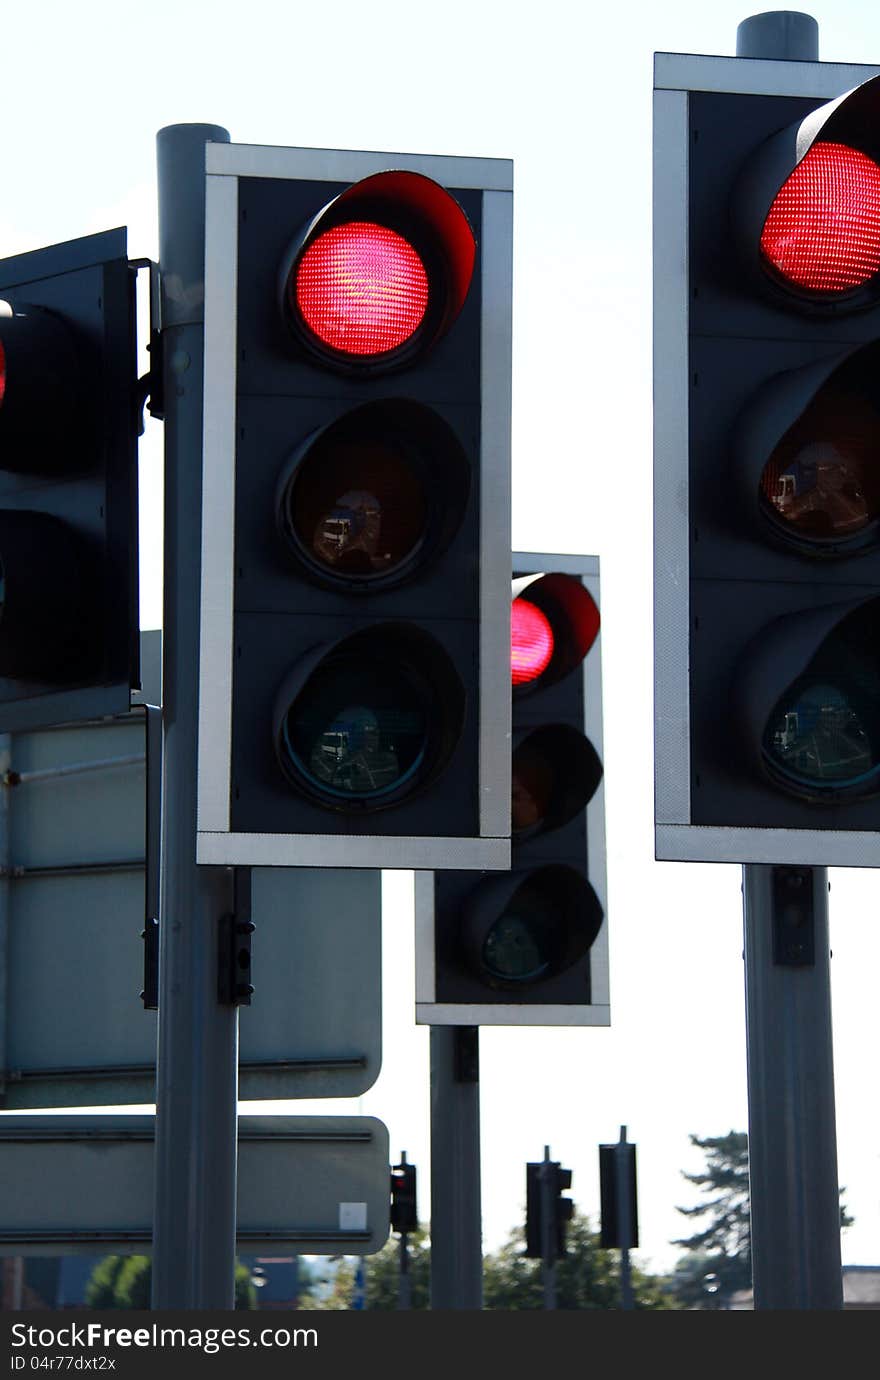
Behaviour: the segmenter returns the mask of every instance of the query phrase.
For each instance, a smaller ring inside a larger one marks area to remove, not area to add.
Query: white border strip
[[[207,176],[206,187],[204,416],[203,420],[201,594],[197,830],[229,830],[230,811],[232,687],[236,398],[236,326],[238,182]]]
[[[511,432],[512,380],[512,195],[489,191],[484,195],[482,232],[481,451],[480,541],[482,556],[480,572],[480,654],[479,833],[485,837],[509,837],[511,785],[510,612],[511,600]]]
[[[822,99],[834,98],[880,73],[880,68],[871,65],[803,62],[787,60],[752,59],[658,52],[654,54],[654,88],[684,91],[728,92],[742,94],[815,97]]]
[[[833,866],[880,867],[880,836],[877,832],[850,831],[790,830],[774,828],[674,826],[656,826],[655,853],[658,860],[760,864],[795,864],[809,866]]]
[[[232,177],[242,176],[354,183],[372,174],[392,170],[407,170],[421,173],[446,186],[482,190],[512,192],[513,162],[506,159],[487,159],[439,155],[431,156],[392,152],[312,149],[240,144],[210,143],[207,147],[207,173]]]
[[[202,833],[197,834],[197,862],[205,865],[260,866],[293,866],[371,869],[403,869],[508,870],[510,865],[510,842],[508,838],[492,839],[453,837],[238,833],[232,832]]]

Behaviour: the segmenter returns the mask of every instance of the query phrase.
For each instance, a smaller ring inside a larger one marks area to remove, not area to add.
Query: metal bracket
[[[161,299],[159,277],[159,264],[147,258],[129,260],[129,267],[136,272],[143,267],[149,269],[150,279],[150,335],[147,349],[150,355],[150,367],[148,373],[137,380],[137,399],[138,435],[144,435],[144,409],[149,398],[148,409],[151,415],[159,420],[164,420],[163,367],[163,347],[161,327]]]
[[[145,1009],[152,1010],[159,1009],[159,935],[162,766],[162,709],[155,706],[145,705],[146,742],[145,746],[146,762],[145,879],[145,926],[141,936],[144,942],[144,986],[140,995]]]
[[[235,868],[233,880],[233,911],[220,916],[218,927],[218,1002],[222,1005],[250,1005],[254,989],[251,983],[251,937],[255,927],[251,919],[251,868]]]
[[[815,962],[815,942],[813,876],[813,868],[781,865],[772,868],[773,930],[773,964],[779,966],[813,966]]]
[[[454,1068],[454,1082],[472,1084],[479,1082],[479,1026],[455,1026],[454,1031],[454,1048],[453,1052]]]

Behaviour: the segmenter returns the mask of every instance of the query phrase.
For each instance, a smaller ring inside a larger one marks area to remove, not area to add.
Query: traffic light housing
[[[655,74],[655,683],[656,854],[658,858],[817,865],[876,865],[880,810],[880,488],[873,462],[880,436],[880,78],[859,67],[657,54]]]
[[[600,1187],[600,1244],[603,1249],[612,1248],[624,1249],[637,1248],[639,1243],[636,1160],[636,1146],[632,1142],[599,1145]],[[625,1196],[625,1209],[628,1213],[628,1231],[621,1220],[619,1195],[621,1191]]]
[[[566,1232],[574,1214],[574,1202],[563,1194],[572,1187],[572,1170],[561,1167],[560,1162],[546,1161],[527,1163],[526,1234],[526,1257],[554,1260],[566,1255]],[[549,1224],[546,1241],[544,1231],[545,1203],[549,1209]],[[545,1255],[548,1244],[550,1253]]]
[[[391,1168],[391,1203],[390,1218],[391,1230],[402,1234],[414,1232],[418,1229],[417,1200],[417,1185],[416,1166],[403,1161]]]
[[[203,864],[505,868],[509,860],[507,717],[503,709],[508,654],[511,173],[506,161],[207,145],[205,430],[197,859]]]
[[[597,558],[519,553],[514,555],[508,695],[512,703],[512,855],[510,872],[478,876],[462,871],[416,874],[416,1020],[428,1024],[609,1024],[601,693],[599,567]]]
[[[126,712],[139,677],[137,557],[137,388],[134,270],[128,264],[125,229],[117,229],[0,260],[0,730],[8,732]]]

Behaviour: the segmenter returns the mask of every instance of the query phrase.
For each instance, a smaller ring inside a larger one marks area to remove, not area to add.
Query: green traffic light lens
[[[341,658],[318,670],[302,693],[291,706],[284,723],[283,745],[291,763],[319,792],[342,802],[356,800],[371,801],[399,788],[415,776],[424,759],[427,740],[427,719],[425,698],[411,678],[394,666],[364,666],[361,661]]]
[[[502,914],[486,936],[482,956],[485,969],[491,977],[506,983],[528,983],[538,981],[556,967],[564,946],[561,939],[559,919],[549,904],[550,898],[536,887],[526,884],[518,889],[511,901],[509,908]]]
[[[279,766],[291,786],[328,809],[383,809],[417,792],[444,767],[460,738],[464,715],[464,691],[452,661],[438,641],[410,625],[376,624],[325,648],[317,647],[290,671],[279,689],[275,710],[275,749]]]
[[[762,741],[762,753],[769,775],[793,794],[812,800],[869,796],[880,790],[880,664],[875,635],[875,600],[846,617],[825,640],[804,674],[790,686],[777,702],[767,722]]]

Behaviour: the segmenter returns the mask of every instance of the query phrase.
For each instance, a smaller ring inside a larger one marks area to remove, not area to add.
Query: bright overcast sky
[[[740,871],[737,867],[653,862],[651,471],[651,93],[654,50],[734,54],[737,24],[752,12],[728,0],[607,5],[447,0],[441,5],[341,0],[325,6],[155,0],[147,11],[113,1],[9,7],[3,21],[4,194],[0,203],[0,256],[127,223],[131,256],[156,256],[155,132],[166,124],[195,121],[225,125],[235,142],[507,157],[514,159],[515,215],[513,548],[601,556],[612,1025],[611,1030],[485,1030],[481,1037],[484,1242],[494,1249],[523,1215],[526,1160],[541,1158],[544,1144],[574,1172],[572,1194],[582,1211],[598,1213],[598,1143],[616,1139],[622,1122],[639,1146],[641,1261],[660,1268],[675,1261],[670,1240],[693,1229],[674,1209],[695,1199],[679,1172],[701,1166],[687,1138],[747,1128]],[[877,974],[880,969],[880,877],[875,870],[831,872],[832,967],[840,1181],[855,1224],[843,1237],[844,1262],[880,1264],[880,1120],[876,1089]],[[389,1127],[393,1160],[403,1149],[418,1166],[421,1216],[429,1212],[428,1032],[413,1026],[411,876],[385,875],[384,1069],[375,1087],[357,1103],[321,1104],[321,1110],[369,1112]],[[161,623],[161,426],[151,422],[142,449],[142,625]],[[855,0],[813,4],[823,60],[880,64],[880,10]]]

